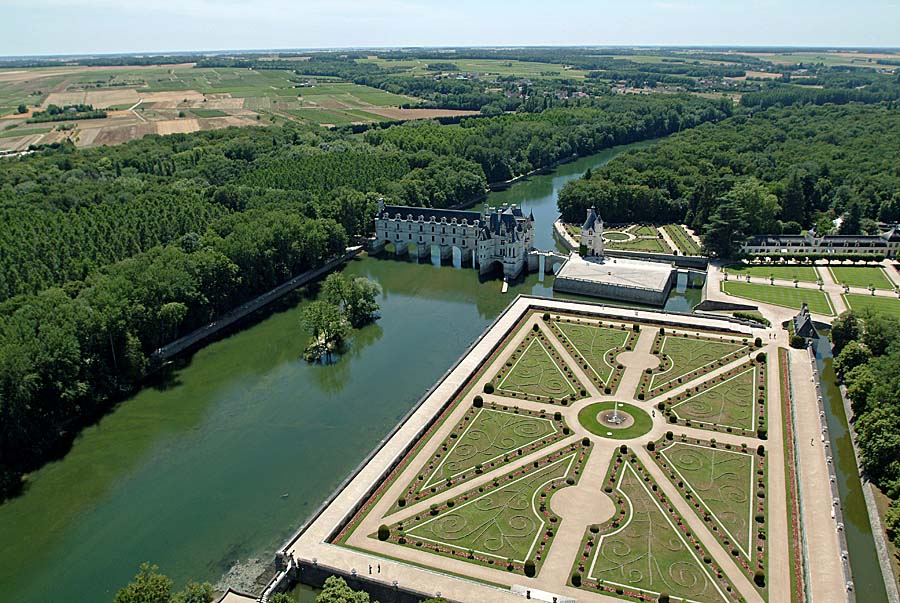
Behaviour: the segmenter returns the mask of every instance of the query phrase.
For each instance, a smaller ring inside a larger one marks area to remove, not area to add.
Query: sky
[[[23,55],[258,49],[431,46],[616,45],[833,46],[900,47],[900,0],[616,0],[179,0],[0,0],[0,56]]]

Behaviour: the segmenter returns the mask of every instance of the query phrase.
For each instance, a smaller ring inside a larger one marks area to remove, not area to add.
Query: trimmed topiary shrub
[[[755,347],[759,348],[762,347],[762,341],[761,337],[756,337],[754,341],[754,343]]]
[[[474,407],[479,408],[483,407],[483,399],[480,395],[476,395],[473,401],[473,403]]]
[[[550,316],[549,312],[544,312],[542,316],[542,318],[544,321],[548,321],[550,320]]]
[[[754,574],[754,578],[753,579],[755,584],[761,588],[765,586],[765,573],[761,570],[756,570]]]
[[[647,443],[647,450],[651,452],[655,450],[655,442],[651,441]]]
[[[484,393],[491,394],[494,392],[494,387],[492,383],[488,382],[483,386]]]
[[[390,536],[390,530],[388,526],[384,524],[381,524],[378,529],[378,533],[377,533],[379,541],[386,541]]]
[[[525,562],[524,567],[524,572],[527,577],[534,577],[536,574],[536,569],[535,564],[533,560],[530,559]]]
[[[580,587],[582,583],[582,578],[580,573],[578,572],[574,572],[571,577],[571,581],[572,585],[576,587]]]
[[[666,593],[660,593],[658,600],[659,603],[669,603],[670,601],[670,596]]]

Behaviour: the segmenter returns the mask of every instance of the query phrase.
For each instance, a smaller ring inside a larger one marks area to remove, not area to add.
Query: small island
[[[376,283],[363,277],[350,279],[339,273],[332,273],[325,279],[318,299],[309,304],[302,314],[301,323],[313,336],[304,351],[303,356],[306,361],[328,363],[334,359],[334,355],[340,352],[351,329],[359,328],[374,320],[379,307],[377,298],[381,293],[381,287]]]

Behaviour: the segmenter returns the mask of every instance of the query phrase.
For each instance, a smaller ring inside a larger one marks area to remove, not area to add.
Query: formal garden
[[[653,443],[653,457],[687,502],[739,564],[760,590],[765,588],[767,538],[766,469],[764,445],[759,445],[754,449],[745,444],[739,447],[712,439],[707,441],[667,432],[665,437]]]
[[[896,297],[876,296],[850,293],[841,295],[843,300],[850,309],[855,311],[864,310],[869,310],[891,314],[900,316],[900,300]]]
[[[630,326],[609,324],[564,316],[557,316],[547,322],[568,352],[577,360],[581,362],[583,368],[600,390],[607,394],[615,393],[624,370],[623,366],[615,359],[620,352],[633,350],[639,332]]]
[[[892,291],[896,288],[890,280],[882,267],[866,266],[831,266],[828,268],[835,283],[852,287],[868,288],[872,287],[876,289]]]
[[[766,422],[765,414],[767,397],[766,360],[764,354],[758,354],[756,359],[733,368],[712,379],[691,387],[659,404],[659,409],[668,417],[670,422],[692,427],[745,435],[765,436]]]
[[[494,393],[505,396],[545,402],[566,404],[577,399],[585,397],[587,393],[583,386],[537,324],[526,337],[496,375],[494,382],[486,384],[484,391],[489,394]]]
[[[741,598],[679,514],[634,454],[624,444],[616,451],[604,482],[603,491],[614,499],[616,508],[613,518],[603,524],[590,526],[585,533],[570,579],[573,586],[637,601],[688,600],[704,603],[733,602]]]
[[[392,511],[431,497],[485,472],[501,467],[561,440],[571,433],[560,412],[546,413],[502,406],[492,402],[487,408],[482,397],[477,396],[473,405],[419,472],[394,504]]]
[[[749,349],[747,342],[723,337],[717,338],[685,333],[667,333],[665,328],[660,328],[654,341],[651,352],[659,359],[659,368],[646,368],[637,391],[637,398],[641,400],[652,398],[672,389],[676,388],[699,376],[706,374],[737,359]]]
[[[550,499],[559,489],[576,484],[591,450],[590,440],[583,439],[461,494],[434,504],[389,526],[383,525],[371,537],[398,544],[530,576],[538,572],[560,524],[560,518],[550,510]]]
[[[537,311],[524,315],[438,414],[335,538],[333,542],[494,584],[533,576],[550,593],[561,584],[630,601],[679,601],[736,603],[744,599],[735,581],[742,571],[746,579],[740,589],[756,589],[765,601],[768,597],[768,482],[766,460],[767,363],[761,340],[741,335],[583,315]],[[681,428],[708,430],[709,439],[697,439]],[[570,512],[581,522],[560,531]],[[700,525],[718,544],[712,549],[711,539],[699,540]],[[578,377],[585,375],[594,385],[589,393]],[[573,547],[580,547],[570,568],[568,559]],[[553,495],[568,488],[558,501],[552,505]],[[727,575],[722,564],[737,566]],[[610,399],[616,393],[629,401]]]
[[[835,314],[834,309],[828,296],[825,292],[811,288],[789,287],[760,283],[730,280],[722,282],[722,290],[726,293],[738,297],[773,305],[799,310],[803,303],[807,304],[811,312],[831,317]]]

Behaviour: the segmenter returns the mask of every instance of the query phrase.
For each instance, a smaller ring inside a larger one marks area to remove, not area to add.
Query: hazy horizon
[[[250,3],[233,0],[160,0],[152,4],[122,4],[108,0],[10,0],[5,3],[5,17],[0,24],[0,57],[99,54],[142,54],[303,49],[401,48],[410,47],[636,46],[883,48],[900,47],[900,1],[874,0],[854,5],[834,0],[803,0],[786,4],[769,0],[755,3],[707,0],[635,0],[628,3],[580,0],[549,5],[535,0],[521,0],[509,11],[508,4],[497,0],[458,0],[454,2],[391,0],[368,2],[361,0],[262,0]]]

